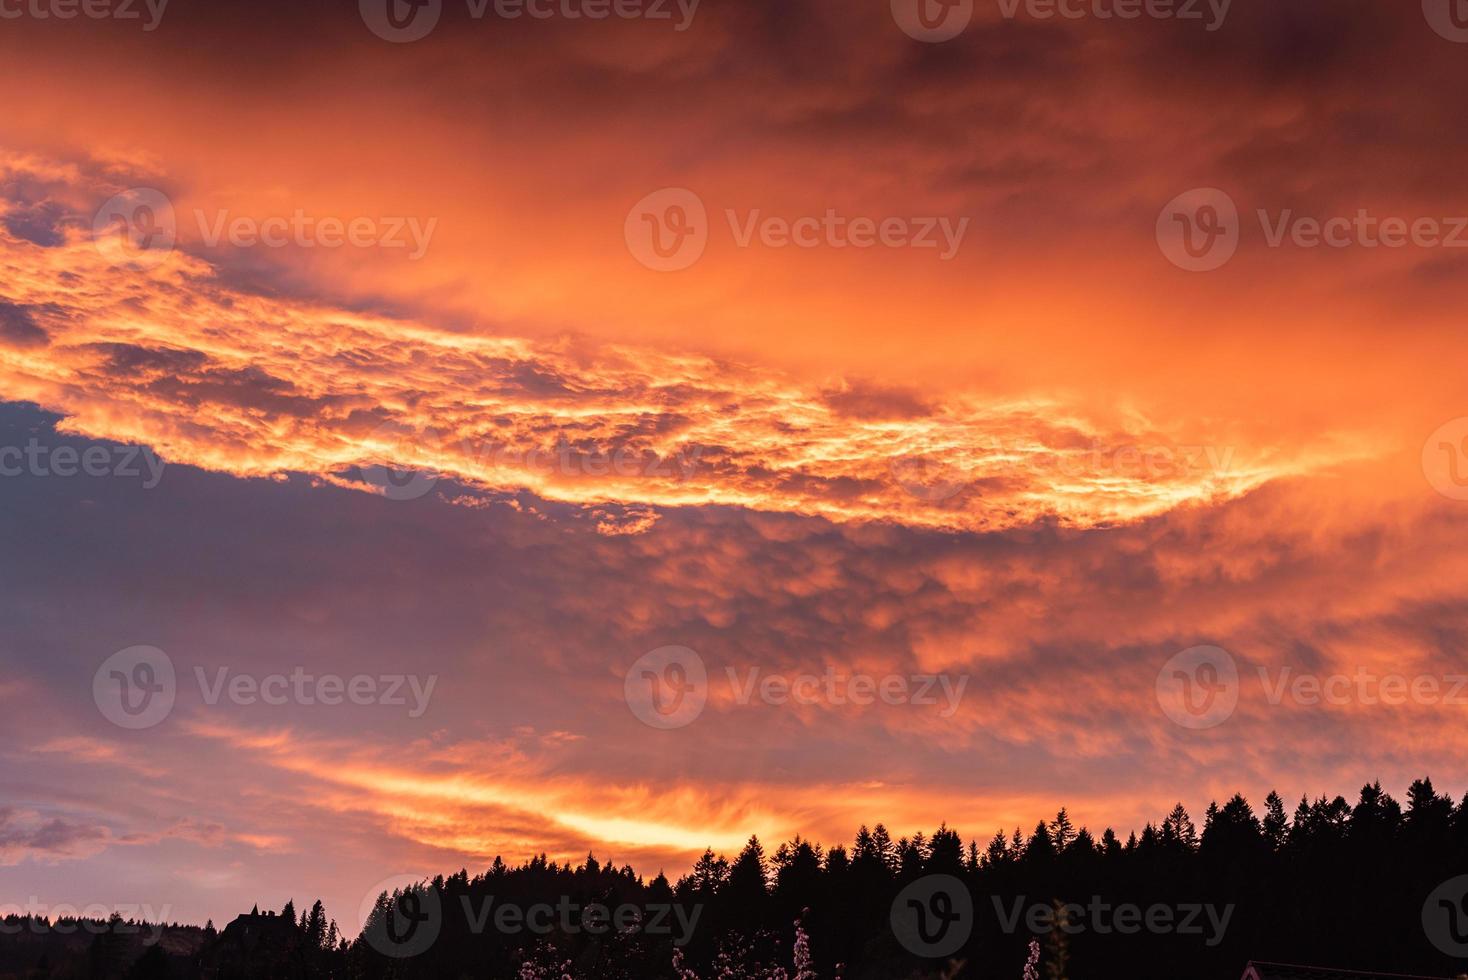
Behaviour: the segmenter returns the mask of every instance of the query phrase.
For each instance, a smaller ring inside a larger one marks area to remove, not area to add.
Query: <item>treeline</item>
[[[894,840],[881,824],[859,830],[852,844],[828,847],[798,838],[768,850],[754,838],[733,858],[708,852],[676,883],[589,858],[575,866],[538,857],[514,868],[497,859],[483,874],[459,872],[380,899],[363,935],[348,944],[317,905],[304,916],[251,913],[204,937],[195,950],[148,951],[126,966],[94,953],[80,972],[22,972],[10,976],[123,978],[397,978],[484,977],[627,980],[761,977],[821,978],[1022,977],[1032,940],[1040,941],[1040,976],[1237,980],[1249,959],[1452,978],[1468,966],[1423,925],[1424,902],[1444,883],[1468,872],[1468,796],[1456,804],[1422,779],[1399,802],[1372,782],[1356,799],[1302,799],[1292,810],[1274,793],[1257,809],[1241,796],[1210,806],[1197,822],[1180,804],[1160,822],[1126,838],[1075,826],[1064,809],[1026,834],[1017,829],[967,841],[950,827]],[[960,948],[934,959],[893,930],[894,899],[916,894],[927,901],[934,881],[960,881],[972,908]],[[1,963],[11,963],[16,936],[8,931],[0,939]]]

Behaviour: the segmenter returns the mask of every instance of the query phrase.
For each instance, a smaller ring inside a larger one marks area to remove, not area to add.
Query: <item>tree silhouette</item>
[[[292,901],[277,914],[254,909],[217,931],[213,927],[161,926],[161,941],[144,943],[144,929],[117,916],[85,926],[8,916],[0,924],[0,976],[141,980],[167,976],[180,980],[414,980],[441,977],[571,977],[575,980],[691,980],[695,977],[833,977],[840,963],[843,980],[961,976],[1019,976],[1037,939],[1048,976],[1126,976],[1149,980],[1235,980],[1247,959],[1298,962],[1389,973],[1450,977],[1463,969],[1427,935],[1421,915],[1433,890],[1468,870],[1468,797],[1456,803],[1425,778],[1412,782],[1401,805],[1375,781],[1363,784],[1354,805],[1339,797],[1302,797],[1290,816],[1279,793],[1269,793],[1260,812],[1240,793],[1206,806],[1200,833],[1182,803],[1123,842],[1109,826],[1097,837],[1062,808],[1028,835],[998,831],[984,844],[943,823],[929,833],[915,828],[895,844],[883,823],[860,827],[849,847],[794,837],[769,852],[752,836],[732,861],[709,848],[676,883],[660,872],[650,881],[589,853],[577,867],[539,854],[514,867],[497,856],[479,875],[464,869],[412,887],[422,906],[443,910],[429,948],[408,958],[388,955],[370,937],[412,932],[411,910],[402,893],[378,895],[363,936],[347,943],[320,900],[298,918]],[[971,933],[946,967],[902,946],[890,923],[900,894],[936,874],[963,883],[976,910]],[[1201,935],[1160,928],[1119,930],[1093,920],[1096,908],[1162,909],[1174,922],[1189,905],[1227,911],[1226,928]],[[542,933],[473,926],[463,910],[537,905],[573,910]],[[679,935],[674,973],[674,932],[646,929],[657,906],[698,912],[688,936]],[[635,925],[597,932],[592,906],[638,909]],[[1030,914],[1038,909],[1072,930],[1050,928]],[[1007,921],[994,910],[1015,910]]]

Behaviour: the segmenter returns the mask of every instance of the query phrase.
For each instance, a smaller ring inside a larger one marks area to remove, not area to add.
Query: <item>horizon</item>
[[[667,868],[659,868],[656,873],[618,861],[609,851],[598,859],[594,849],[579,857],[532,853],[516,860],[504,860],[505,855],[496,855],[478,869],[465,866],[455,869],[440,869],[416,879],[426,884],[440,876],[447,878],[461,872],[469,872],[471,879],[487,873],[500,861],[509,870],[520,869],[544,857],[551,865],[562,865],[578,871],[587,867],[587,858],[595,858],[599,867],[605,871],[630,868],[639,881],[650,883],[662,877],[672,886],[693,871],[696,861],[670,875]],[[926,837],[933,830],[945,829],[958,835],[964,842],[979,845],[993,839],[991,835],[979,834],[968,837],[962,827],[939,821],[938,825],[927,829],[916,828],[909,832],[894,828],[886,828],[893,843],[907,841],[920,834]],[[1124,832],[1109,826],[1093,831],[1087,824],[1072,817],[1076,832],[1088,831],[1097,844],[1101,844],[1104,834],[1110,831],[1124,847],[1142,836],[1143,831],[1161,826],[1163,819],[1148,822],[1144,827],[1130,828]],[[819,840],[804,840],[820,853],[825,854],[837,847],[850,851],[849,845],[861,829],[872,831],[885,826],[885,821],[864,822],[849,838],[829,843]],[[1289,795],[1281,795],[1286,813],[1292,817],[1301,803],[1328,802],[1343,797],[1349,805],[1352,797],[1344,793],[1311,795],[1306,792],[1298,803],[1292,803]],[[166,925],[201,929],[214,922],[213,916],[201,921],[189,921],[180,919],[150,920],[140,917],[137,922],[153,925]],[[353,930],[351,918],[338,919],[330,907],[326,906],[326,912],[338,925],[344,938],[354,940],[360,935],[362,923],[357,923]],[[998,828],[998,835],[1007,839],[1017,833],[1029,838],[1036,828],[1018,825],[1012,828]],[[0,918],[27,914],[25,908],[16,903],[0,903]],[[262,915],[277,915],[272,904],[253,901],[249,905]],[[1037,818],[1037,823],[1050,826],[1061,809],[1069,815],[1069,808],[1062,804],[1055,815]],[[219,928],[250,913],[242,910],[233,914],[215,926]],[[417,876],[400,874],[389,877],[396,887],[402,887],[406,879]],[[300,911],[308,908],[307,902],[316,900],[315,894],[301,895]],[[1389,787],[1381,787],[1386,795],[1398,800],[1406,796],[1404,786],[1402,794],[1393,794]],[[1419,778],[1441,792],[1442,787],[1432,783],[1430,775],[1423,775]],[[1190,819],[1195,812],[1182,801],[1175,801],[1175,805],[1183,806]],[[717,858],[732,860],[735,855],[714,853]],[[297,896],[287,896],[283,903],[296,904]],[[1467,788],[1458,806],[1468,804]],[[1231,794],[1223,800],[1209,800],[1210,804],[1225,803]],[[1380,784],[1378,779],[1363,784],[1367,787]],[[1255,809],[1256,814],[1263,810],[1262,799]],[[1452,791],[1442,794],[1451,799],[1457,799]],[[763,845],[775,846],[775,841],[759,841]],[[1240,793],[1251,806],[1255,803],[1244,794]],[[1206,806],[1195,811],[1201,815],[1206,813]],[[374,897],[377,893],[362,896],[364,900]],[[72,916],[78,918],[89,918],[85,916]]]
[[[1468,407],[1464,386],[1468,208],[1455,137],[1468,115],[1450,80],[1468,76],[1468,0],[1145,0],[355,0],[262,6],[235,0],[0,0],[0,252],[0,892],[51,905],[165,905],[197,923],[312,892],[348,930],[381,880],[483,866],[497,855],[610,853],[629,866],[686,874],[706,848],[733,857],[747,838],[836,842],[876,816],[896,834],[1033,825],[1064,805],[1077,826],[1141,829],[1174,806],[1285,792],[1355,799],[1362,771],[1398,793],[1428,772],[1459,794],[1468,789],[1460,721],[1468,688]]]

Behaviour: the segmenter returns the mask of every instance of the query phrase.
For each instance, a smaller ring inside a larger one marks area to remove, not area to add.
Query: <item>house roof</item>
[[[1446,978],[1433,978],[1390,973],[1351,971],[1261,962],[1249,962],[1241,980],[1446,980]]]

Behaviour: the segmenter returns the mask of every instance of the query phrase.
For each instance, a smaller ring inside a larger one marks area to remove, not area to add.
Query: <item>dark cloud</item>
[[[865,419],[907,419],[919,417],[931,411],[931,405],[915,392],[894,387],[859,382],[848,384],[845,388],[824,393],[825,400],[839,415]]]
[[[42,201],[34,204],[15,207],[4,214],[3,223],[6,230],[17,237],[44,247],[57,247],[65,241],[62,223],[68,212],[65,206],[56,201]]]
[[[14,347],[28,348],[45,346],[49,341],[49,336],[45,329],[38,324],[28,308],[0,299],[0,340]]]
[[[169,348],[152,348],[120,343],[96,343],[89,348],[105,356],[106,370],[118,373],[149,372],[172,374],[194,373],[209,363],[209,357],[201,351]]]
[[[93,851],[110,839],[110,832],[105,826],[80,823],[58,817],[45,818],[34,814],[23,814],[17,807],[0,808],[0,859],[0,863],[12,863],[21,858],[51,859],[73,857]]]

